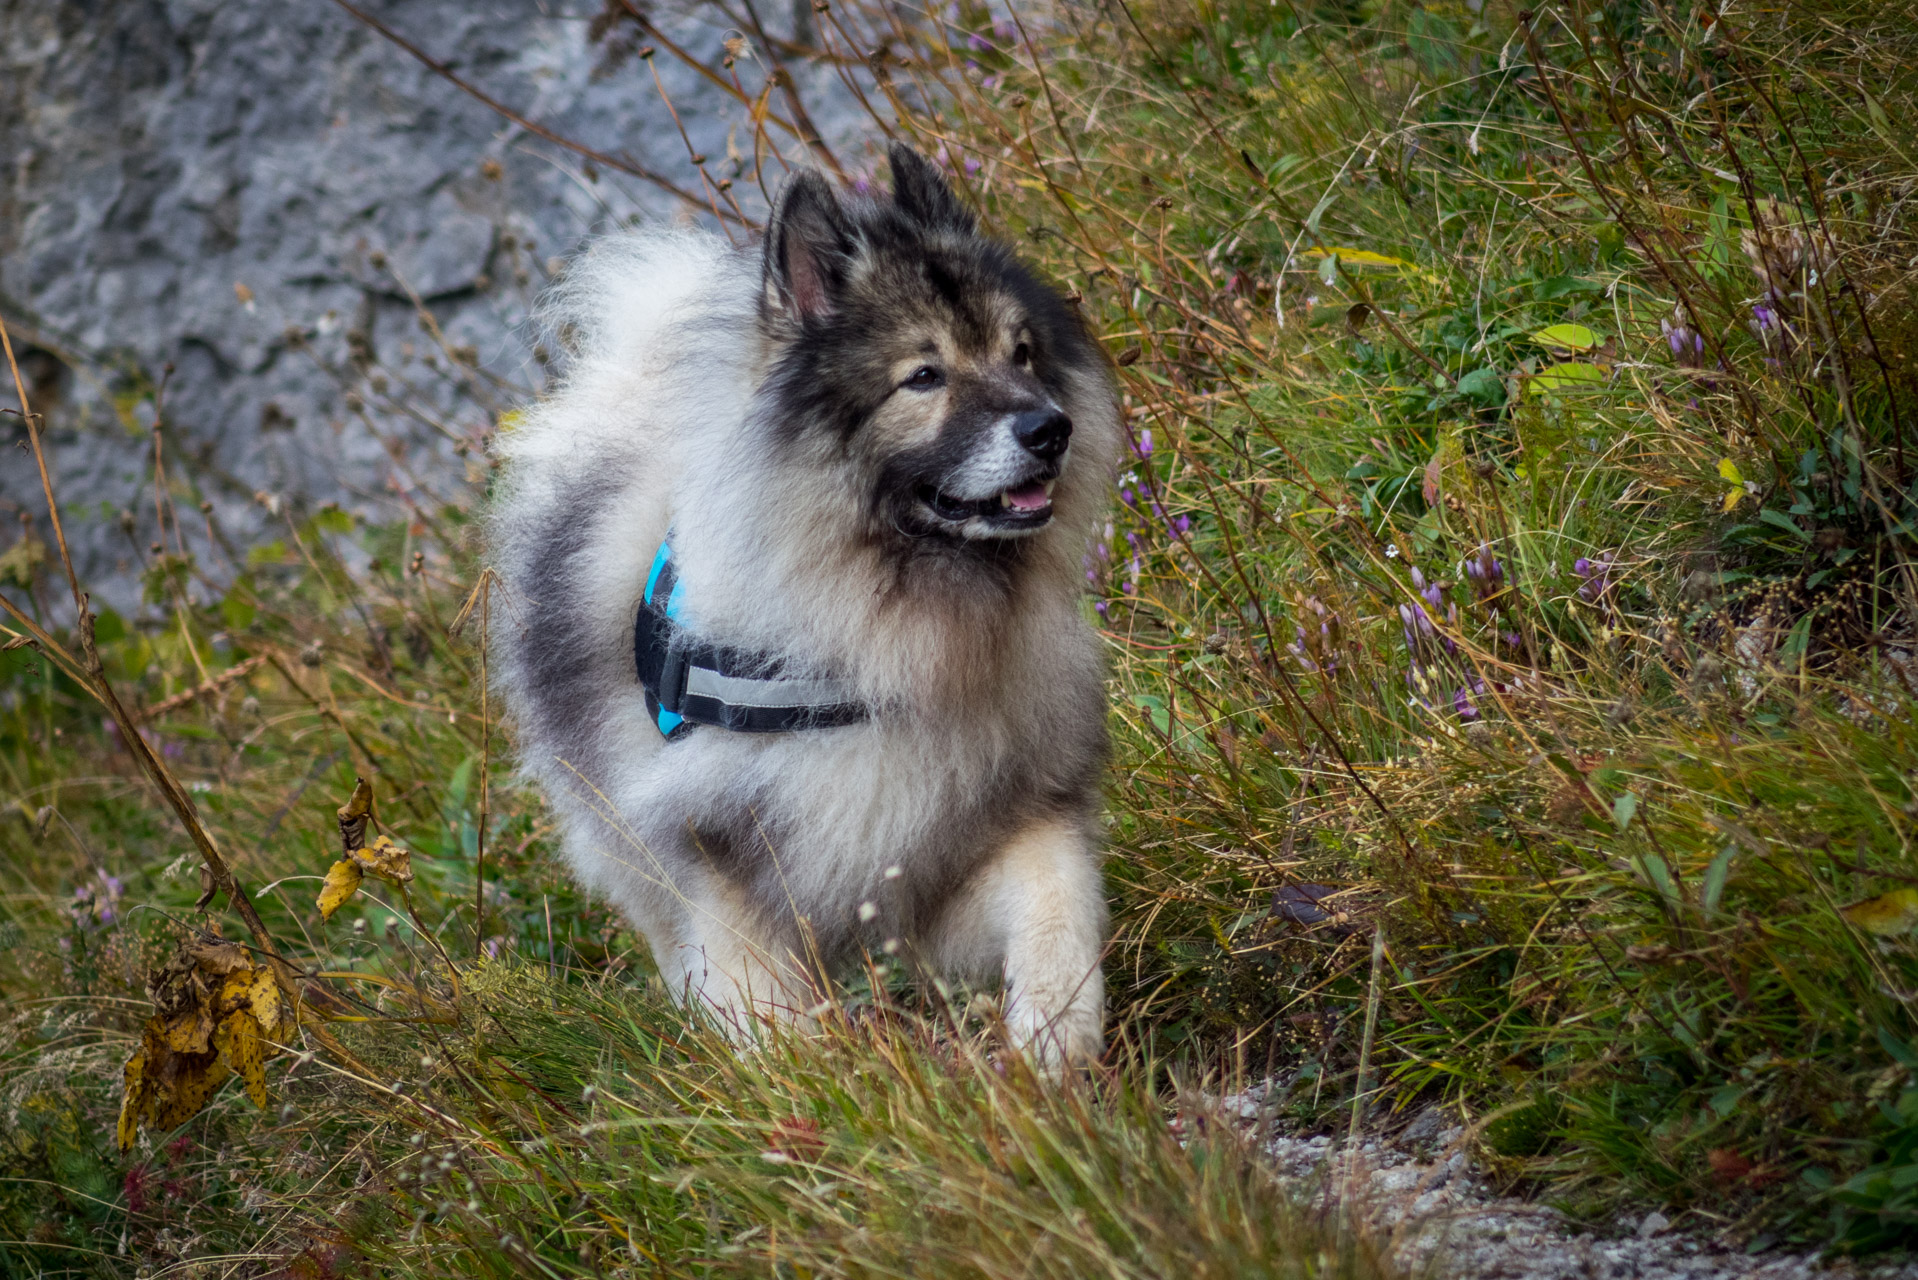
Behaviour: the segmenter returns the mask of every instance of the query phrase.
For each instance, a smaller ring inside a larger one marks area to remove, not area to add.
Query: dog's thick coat
[[[596,243],[570,270],[553,306],[569,359],[563,384],[500,438],[506,462],[489,532],[504,588],[491,637],[526,774],[542,785],[562,821],[565,853],[581,880],[607,895],[645,935],[667,984],[746,1028],[745,1013],[800,1014],[818,999],[817,976],[889,941],[939,974],[1006,978],[1012,1033],[1046,1063],[1096,1053],[1101,1032],[1104,908],[1094,831],[1105,733],[1101,661],[1080,607],[1080,561],[1119,452],[1121,433],[1108,370],[1074,309],[975,228],[938,173],[911,150],[893,149],[894,199],[842,200],[815,174],[798,175],[783,193],[762,251],[746,253],[694,232],[625,233]],[[768,735],[702,727],[667,742],[649,717],[634,670],[633,618],[654,554],[669,531],[692,626],[701,636],[845,682],[870,712],[860,724]]]

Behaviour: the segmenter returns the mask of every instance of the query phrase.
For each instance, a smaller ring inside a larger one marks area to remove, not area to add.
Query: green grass
[[[1898,892],[1918,880],[1918,658],[1912,554],[1918,501],[1911,290],[1918,11],[1823,0],[1698,17],[1646,4],[1473,12],[1463,5],[1113,4],[1012,27],[985,10],[895,30],[858,5],[827,10],[819,29],[889,124],[946,155],[984,217],[1075,291],[1118,359],[1136,449],[1087,579],[1111,652],[1116,757],[1109,798],[1114,1046],[1099,1074],[1051,1089],[998,1061],[984,1005],[955,1012],[877,967],[822,1033],[737,1059],[649,990],[636,938],[559,874],[538,800],[513,786],[478,690],[478,655],[447,627],[479,579],[467,496],[390,526],[298,512],[282,541],[230,563],[183,541],[150,575],[165,625],[101,623],[109,677],[148,707],[249,656],[269,659],[225,690],[155,718],[150,729],[283,949],[379,1021],[332,1023],[304,1057],[275,1059],[264,1113],[230,1086],[197,1118],[115,1154],[118,1072],[147,1015],[143,977],[196,919],[192,848],[77,683],[25,648],[4,654],[0,763],[20,816],[3,825],[6,1028],[0,1262],[12,1273],[122,1274],[200,1257],[318,1277],[363,1268],[398,1274],[1383,1274],[1378,1247],[1288,1198],[1236,1137],[1171,1138],[1181,1091],[1273,1076],[1293,1123],[1336,1126],[1363,1082],[1373,1124],[1428,1100],[1483,1118],[1479,1157],[1581,1213],[1656,1202],[1739,1239],[1878,1248],[1911,1240],[1918,1155],[1918,950]],[[413,906],[461,968],[459,990],[402,905],[374,885],[324,926],[312,906],[354,775],[374,780],[383,827],[414,852]],[[43,608],[65,585],[27,555],[0,564],[13,598]],[[474,863],[485,830],[485,925],[476,935]],[[880,85],[864,56],[885,38],[894,57]],[[170,475],[176,503],[198,502],[191,470]],[[477,445],[505,402],[474,406]]]

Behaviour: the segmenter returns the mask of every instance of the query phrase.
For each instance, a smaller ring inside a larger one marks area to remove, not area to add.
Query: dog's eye
[[[918,367],[902,385],[907,388],[919,391],[928,391],[943,386],[945,379],[943,372],[935,367],[927,365]]]
[[[1029,344],[1020,341],[1016,346],[1012,354],[1012,362],[1019,367],[1027,367],[1031,361],[1031,353]]]

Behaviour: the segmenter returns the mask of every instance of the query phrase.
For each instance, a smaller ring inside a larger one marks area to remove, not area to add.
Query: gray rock
[[[452,448],[544,381],[527,316],[555,266],[587,233],[631,220],[699,216],[677,198],[531,136],[326,0],[265,4],[233,0],[0,0],[0,303],[48,421],[55,469],[85,570],[125,600],[147,543],[158,536],[150,485],[152,415],[162,380],[171,463],[241,541],[278,522],[254,494],[278,494],[295,510],[332,499],[392,514],[409,502],[431,506],[478,474]],[[377,17],[527,118],[697,189],[699,176],[641,58],[607,68],[607,46],[589,41],[590,3],[561,7],[530,0],[362,0]],[[753,152],[742,108],[664,54],[656,66],[712,176],[741,176],[734,193],[752,216],[764,211],[762,194],[732,158]],[[866,129],[829,68],[795,70],[814,118],[850,167],[872,165]],[[0,507],[39,508],[30,457],[0,449]],[[728,33],[715,19],[660,16],[676,40],[707,57]],[[436,315],[443,342],[420,328],[416,301]],[[6,444],[23,440],[13,418],[0,425]],[[742,80],[756,89],[760,74],[742,57]]]

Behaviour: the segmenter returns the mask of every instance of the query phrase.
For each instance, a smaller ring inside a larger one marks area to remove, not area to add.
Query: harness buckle
[[[659,686],[655,693],[656,699],[662,709],[678,715],[683,711],[682,701],[686,686],[690,661],[687,648],[678,644],[669,644],[663,659],[659,679]]]

